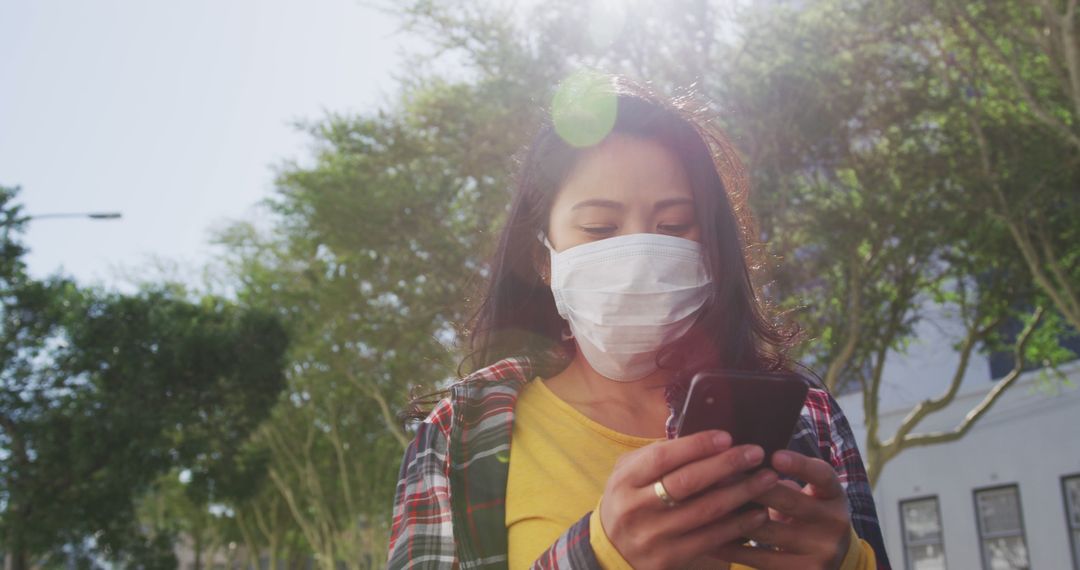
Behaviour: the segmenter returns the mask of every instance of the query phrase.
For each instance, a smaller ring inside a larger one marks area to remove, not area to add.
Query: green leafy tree
[[[28,277],[22,257],[26,252],[17,239],[27,221],[14,201],[16,189],[0,188],[0,337],[0,447],[5,458],[0,464],[0,533],[8,570],[27,569],[32,558],[54,552],[64,544],[82,544],[88,539],[99,556],[133,565],[162,568],[174,564],[171,536],[144,534],[136,523],[135,503],[159,475],[178,466],[190,470],[192,498],[205,502],[238,495],[264,470],[242,450],[250,433],[265,416],[283,386],[283,356],[288,340],[274,315],[242,308],[210,296],[193,303],[160,289],[129,295],[84,289],[61,276],[42,281]]]
[[[943,95],[948,101],[948,132],[956,143],[969,150],[959,166],[964,167],[969,189],[985,197],[976,206],[995,219],[1020,255],[1036,286],[1073,330],[1080,330],[1080,233],[1075,221],[1080,213],[1080,177],[1077,166],[1080,156],[1080,20],[1075,1],[1013,0],[998,2],[969,2],[961,0],[928,1],[915,16],[915,24],[925,31],[921,52],[931,61],[942,86]]]
[[[274,223],[268,232],[242,222],[227,229],[217,238],[225,247],[224,263],[239,285],[238,296],[244,303],[276,312],[288,325],[292,339],[287,394],[256,438],[272,454],[268,477],[322,566],[330,568],[338,561],[363,568],[383,558],[395,478],[403,449],[411,437],[397,416],[413,386],[435,387],[454,376],[461,354],[455,348],[459,325],[466,319],[468,297],[487,250],[491,227],[501,219],[509,154],[500,151],[521,143],[494,141],[508,134],[499,126],[512,119],[507,94],[525,94],[523,87],[505,81],[471,86],[432,81],[410,89],[399,114],[357,118],[333,116],[307,127],[318,147],[312,166],[286,165],[279,171],[276,196],[266,204]],[[489,100],[488,106],[471,105],[478,100]]]
[[[232,568],[235,564],[245,562],[240,560],[238,544],[242,544],[243,536],[227,508],[219,503],[209,505],[192,496],[188,472],[174,470],[159,477],[148,492],[141,496],[135,506],[138,523],[145,533],[151,536],[161,536],[189,548],[195,570],[213,566],[216,560],[225,559],[227,567]],[[260,568],[257,562],[252,568]]]

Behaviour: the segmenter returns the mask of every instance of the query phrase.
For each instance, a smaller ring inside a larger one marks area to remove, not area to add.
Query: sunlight
[[[621,35],[624,29],[627,17],[627,0],[592,0],[588,6],[587,29],[589,39],[596,48],[605,48],[611,46]]]

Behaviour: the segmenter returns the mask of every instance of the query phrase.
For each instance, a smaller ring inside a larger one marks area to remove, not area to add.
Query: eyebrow
[[[575,210],[587,207],[603,207],[620,210],[626,209],[625,208],[624,204],[616,201],[601,199],[589,199],[576,203],[570,210]]]
[[[622,203],[617,201],[602,199],[589,199],[576,203],[570,210],[575,210],[588,207],[601,207],[619,210],[624,210],[626,206]],[[680,205],[693,205],[694,201],[690,198],[682,197],[672,198],[659,201],[654,206],[654,211],[658,211],[670,207]]]

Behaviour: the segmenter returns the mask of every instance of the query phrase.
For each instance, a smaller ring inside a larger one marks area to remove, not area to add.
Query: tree
[[[4,339],[0,353],[0,446],[6,458],[0,465],[0,535],[10,570],[27,568],[31,557],[43,555],[65,544],[79,544],[90,538],[100,556],[137,565],[158,567],[174,564],[169,536],[146,536],[136,525],[135,502],[160,474],[179,466],[192,472],[191,495],[202,503],[239,494],[262,469],[241,451],[249,434],[268,412],[283,384],[282,365],[287,339],[277,319],[263,311],[243,309],[211,296],[192,303],[166,290],[147,290],[131,296],[81,288],[63,276],[41,281],[28,277],[22,257],[26,251],[17,239],[26,222],[14,200],[18,189],[0,188],[0,335]]]
[[[208,505],[191,497],[189,472],[173,470],[159,477],[148,491],[139,498],[136,507],[138,523],[145,534],[190,545],[196,570],[212,566],[212,561],[221,553],[235,561],[238,542],[242,540],[240,530],[221,503]],[[260,568],[257,563],[252,568]]]
[[[926,13],[920,13],[920,24],[928,31],[926,48],[940,63],[939,72],[956,116],[955,137],[973,150],[967,162],[977,186],[989,196],[985,209],[1003,225],[1040,290],[1075,331],[1080,329],[1080,250],[1076,217],[1080,212],[1077,171],[1080,154],[1080,19],[1075,1],[1015,0],[989,3],[943,0],[926,3]]]
[[[269,479],[320,564],[329,568],[339,560],[353,567],[366,558],[383,560],[395,477],[403,449],[411,437],[397,416],[415,385],[431,389],[454,377],[460,356],[454,345],[469,308],[465,302],[483,265],[491,229],[502,215],[510,154],[501,151],[521,143],[499,141],[509,133],[500,127],[525,105],[508,105],[510,97],[524,98],[528,90],[512,81],[463,86],[430,80],[409,89],[398,113],[355,118],[331,116],[321,123],[306,126],[318,146],[312,165],[285,164],[279,171],[276,196],[265,204],[272,216],[272,229],[261,232],[251,224],[239,223],[223,231],[217,240],[225,247],[224,263],[243,303],[273,311],[286,322],[292,339],[287,394],[255,439],[270,452]]]

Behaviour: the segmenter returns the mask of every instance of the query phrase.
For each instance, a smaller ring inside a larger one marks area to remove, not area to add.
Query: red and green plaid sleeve
[[[601,568],[590,542],[590,519],[592,512],[591,510],[564,532],[545,552],[541,554],[533,564],[530,570],[587,569],[597,569]]]
[[[416,435],[406,450],[402,463],[396,488],[389,546],[388,568],[450,568],[456,561],[449,487],[449,466],[448,445],[451,421],[451,406],[449,400],[442,400],[419,427]]]
[[[817,456],[829,462],[835,469],[847,495],[853,527],[860,538],[866,541],[874,548],[878,570],[889,570],[891,567],[886,553],[869,480],[852,429],[835,399],[825,389],[811,388],[808,393],[800,424],[793,435],[791,448],[799,450],[808,455],[815,451]]]

